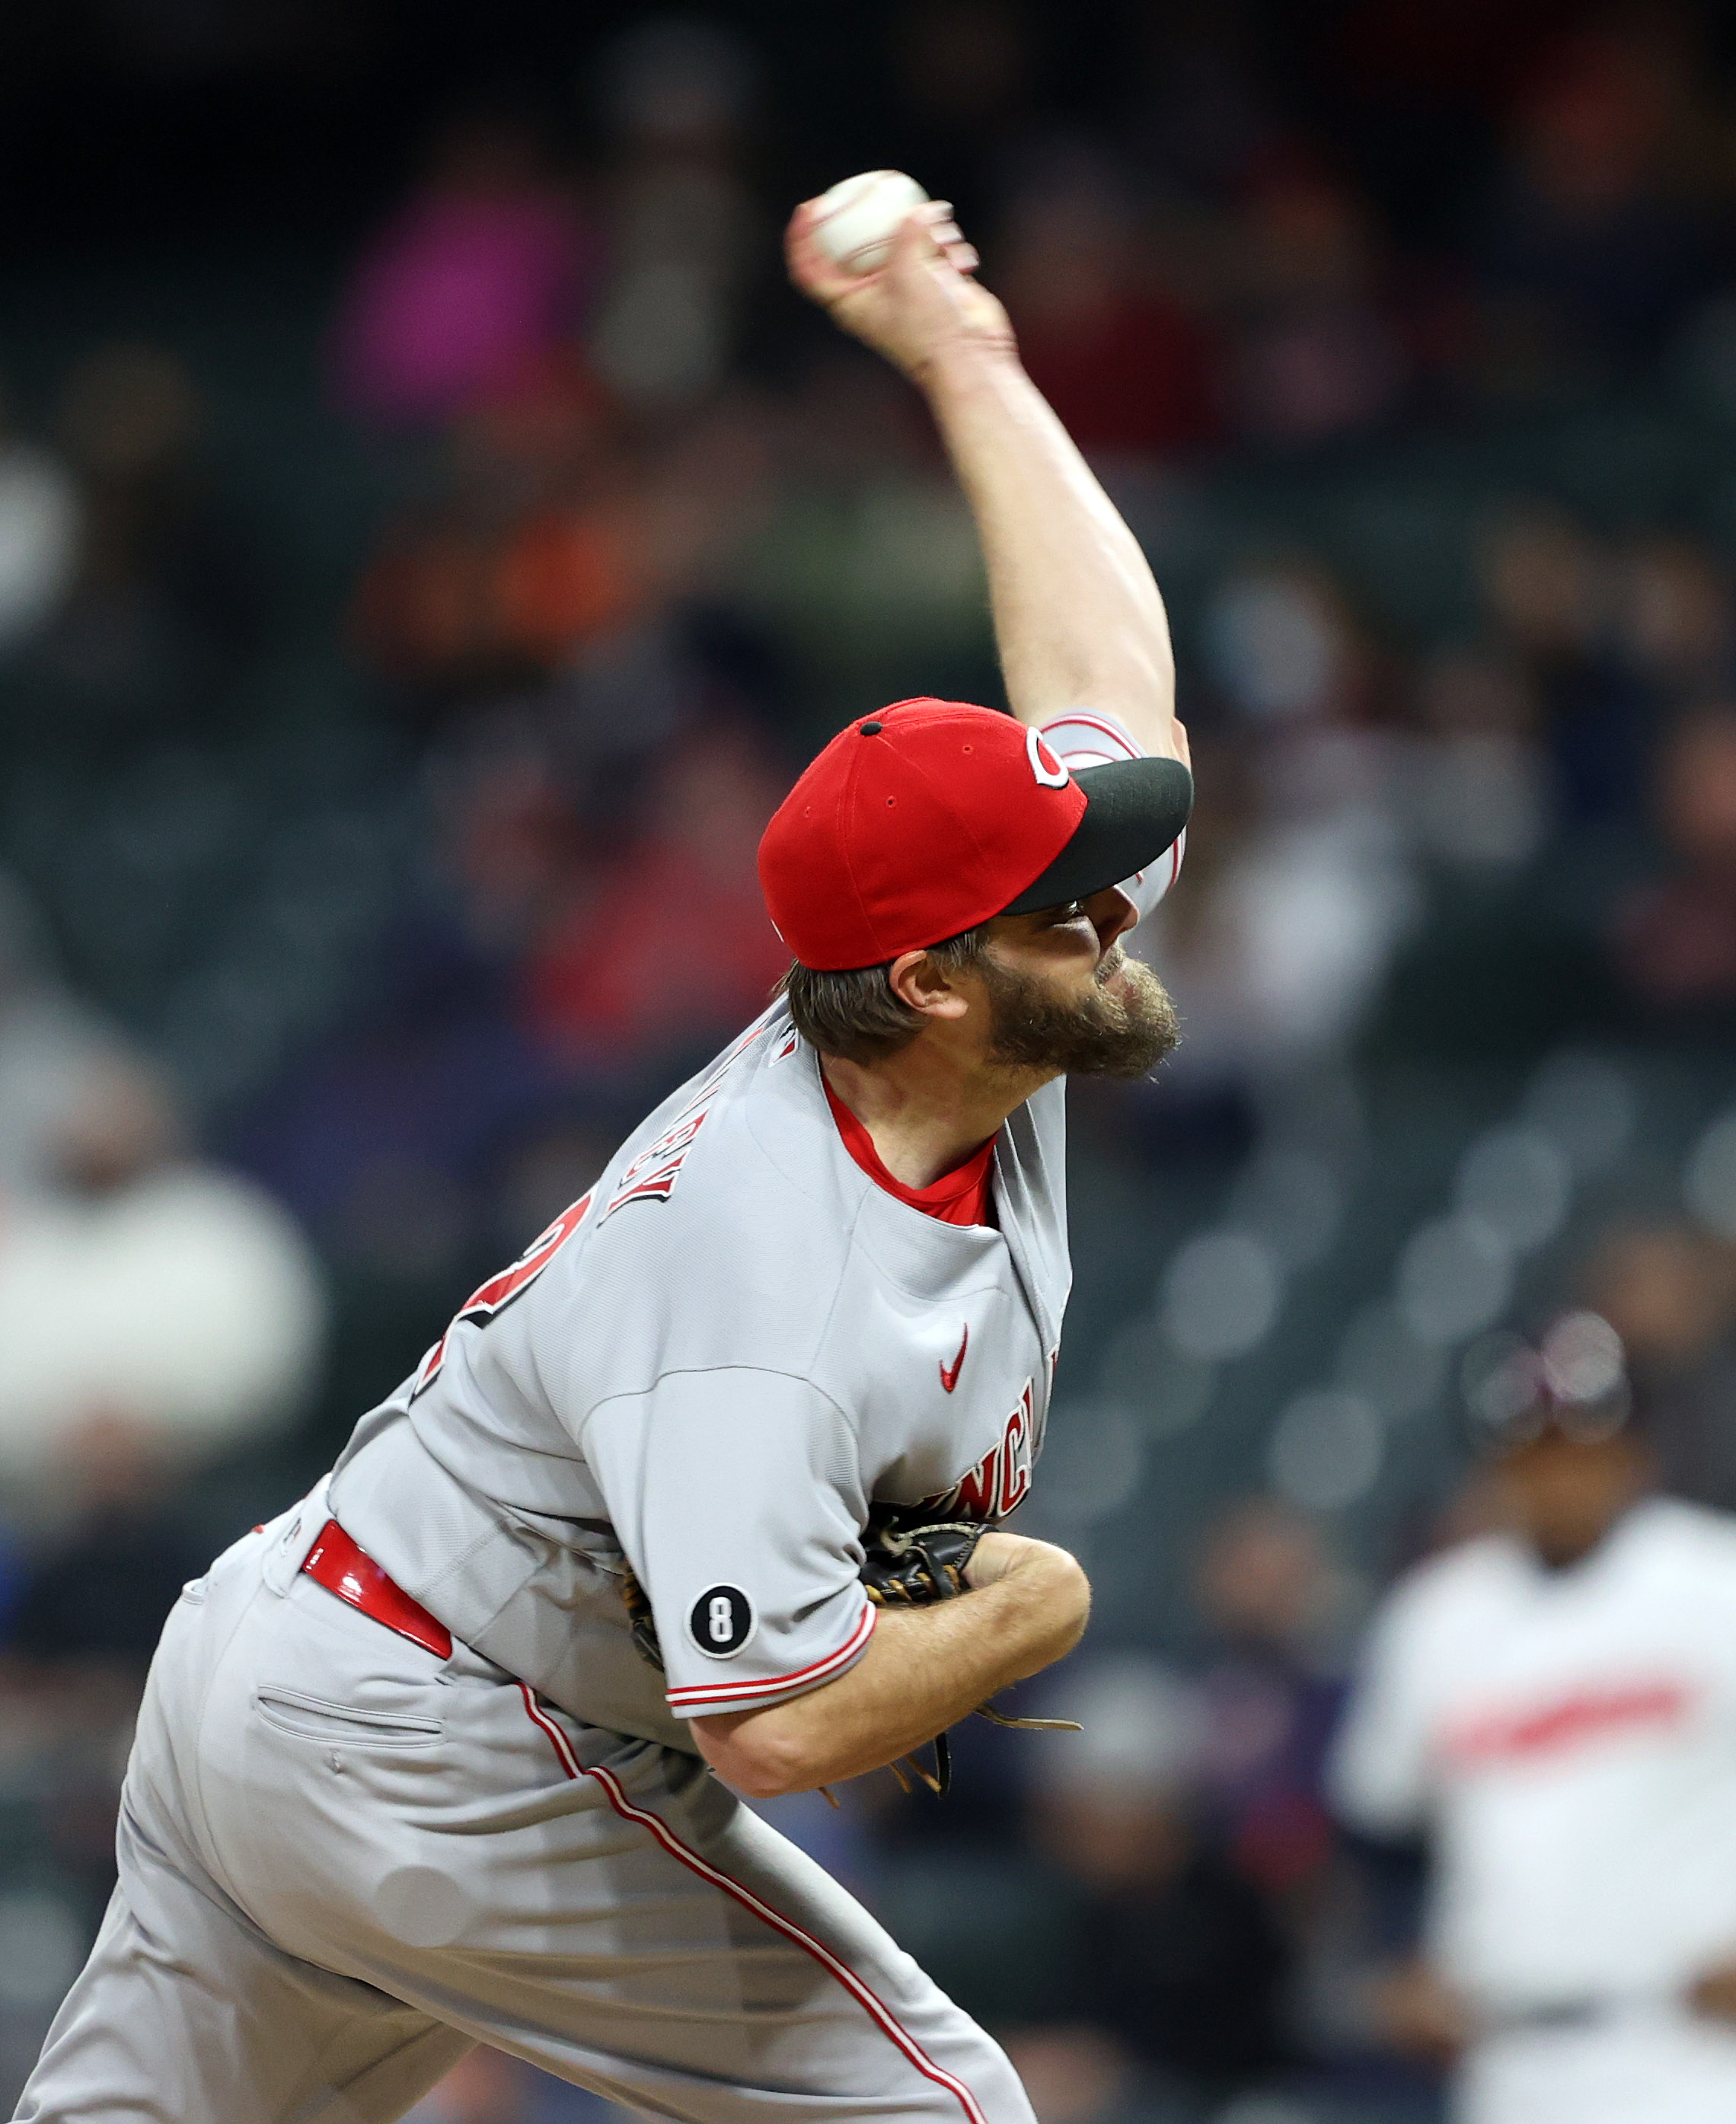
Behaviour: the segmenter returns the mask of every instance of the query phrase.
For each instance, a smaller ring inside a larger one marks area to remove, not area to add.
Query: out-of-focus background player
[[[975,541],[918,403],[787,288],[777,239],[791,200],[888,165],[958,205],[1038,385],[1083,444],[1164,583],[1202,798],[1186,879],[1150,926],[1185,1036],[1162,1082],[1079,1100],[1069,1145],[1075,1285],[1030,1528],[1081,1555],[1097,1595],[1092,1635],[1042,1703],[1090,1731],[1033,1740],[966,1727],[945,1803],[873,1779],[776,1811],[1016,2056],[1047,2124],[1433,2124],[1439,2075],[1392,2053],[1370,1991],[1412,1924],[1404,1864],[1334,1827],[1323,1769],[1366,1619],[1386,1586],[1465,1526],[1466,1417],[1514,1351],[1577,1310],[1612,1328],[1665,1493],[1736,1506],[1736,41],[1715,0],[1131,6],[1117,0],[847,0],[800,18],[772,2],[412,9],[403,0],[12,0],[0,37],[0,2114],[86,1948],[111,1884],[115,1790],[143,1661],[181,1579],[303,1491],[479,1283],[587,1186],[622,1131],[758,1010],[786,957],[763,920],[752,851],[795,773],[851,714],[920,690],[998,698]],[[564,2124],[574,2098],[482,2053],[429,2102],[426,2119]]]
[[[1555,1379],[1515,1351],[1487,1393],[1497,1403],[1485,1501],[1495,1525],[1410,1573],[1377,1614],[1333,1765],[1332,1790],[1345,1819],[1374,1838],[1426,1835],[1434,1870],[1425,1948],[1380,1987],[1376,2009],[1397,2046],[1457,2065],[1455,2115],[1475,2124],[1711,2124],[1736,2103],[1736,1517],[1650,1494],[1655,1468],[1611,1365],[1607,1323],[1580,1314],[1556,1328]]]

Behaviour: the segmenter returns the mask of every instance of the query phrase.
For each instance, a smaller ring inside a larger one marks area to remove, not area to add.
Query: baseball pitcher
[[[1042,1436],[1070,1277],[1062,1176],[1066,1074],[1143,1074],[1174,1042],[1169,1000],[1121,939],[1174,877],[1191,796],[1164,608],[1139,547],[1020,367],[1006,321],[943,206],[907,219],[887,266],[858,279],[824,260],[802,209],[788,239],[797,284],[924,392],[976,518],[1012,716],[929,699],[859,717],[814,761],[768,827],[760,859],[768,909],[796,961],[772,1007],[631,1135],[587,1194],[467,1303],[409,1380],[361,1421],[335,1468],[300,1505],[237,1544],[183,1594],[154,1660],[123,1796],[118,1889],[90,1961],[54,2023],[20,2119],[364,2124],[398,2117],[479,2039],[629,2106],[699,2123],[896,2117],[1028,2124],[1032,2112],[1006,2058],[833,1881],[740,1802],[844,1779],[905,1757],[1079,1639],[1089,1592],[1070,1556],[996,1528],[1025,1495]]]

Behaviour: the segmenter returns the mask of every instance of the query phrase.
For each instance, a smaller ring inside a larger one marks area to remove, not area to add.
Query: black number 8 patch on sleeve
[[[740,1652],[752,1637],[756,1623],[753,1606],[747,1595],[736,1586],[720,1583],[702,1593],[694,1605],[688,1619],[690,1639],[699,1651],[713,1657],[728,1658]]]

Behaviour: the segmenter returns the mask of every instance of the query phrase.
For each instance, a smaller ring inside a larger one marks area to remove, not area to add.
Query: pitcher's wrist
[[[950,338],[905,369],[908,377],[933,403],[972,394],[975,391],[1024,374],[1014,338],[1010,335],[991,336],[964,334]]]

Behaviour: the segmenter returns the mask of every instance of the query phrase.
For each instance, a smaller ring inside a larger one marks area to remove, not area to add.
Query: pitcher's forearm
[[[882,1611],[867,1651],[844,1675],[783,1706],[694,1720],[693,1729],[702,1751],[726,1781],[757,1797],[806,1789],[876,1769],[925,1744],[998,1690],[1051,1664],[1077,1643],[1089,1613],[1089,1589],[1077,1564],[1056,1550],[1056,1564],[1010,1572],[991,1585],[931,1607]]]
[[[1036,724],[1071,707],[1095,707],[1116,715],[1148,754],[1186,756],[1174,721],[1174,671],[1167,613],[1142,550],[1061,423],[1011,352],[967,342],[942,350],[919,376],[976,522],[988,575],[995,632],[1009,703],[1021,720]]]

